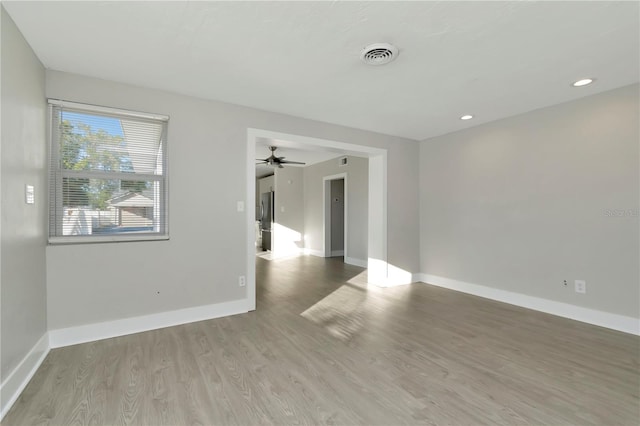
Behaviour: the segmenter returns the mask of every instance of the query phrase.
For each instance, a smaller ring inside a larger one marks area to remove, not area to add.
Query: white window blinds
[[[140,240],[168,238],[166,137],[168,117],[54,100],[50,100],[51,118],[50,175],[50,223],[49,230],[50,242],[78,242]]]

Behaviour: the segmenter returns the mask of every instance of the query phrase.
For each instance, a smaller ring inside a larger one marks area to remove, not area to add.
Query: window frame
[[[56,99],[48,99],[49,136],[48,177],[49,194],[48,225],[48,241],[49,245],[66,244],[75,244],[169,240],[169,176],[167,142],[169,116],[160,114],[148,113],[67,101]],[[96,171],[79,171],[63,170],[60,153],[61,149],[58,130],[55,126],[62,122],[61,118],[55,118],[54,107],[73,110],[77,112],[98,115],[115,118],[134,118],[150,121],[161,122],[162,126],[160,145],[162,152],[162,175],[140,173]],[[129,234],[125,232],[106,235],[62,235],[62,219],[64,210],[63,199],[63,178],[70,176],[81,178],[98,179],[113,179],[131,181],[157,181],[159,185],[159,204],[160,208],[159,221],[159,231],[143,232]]]

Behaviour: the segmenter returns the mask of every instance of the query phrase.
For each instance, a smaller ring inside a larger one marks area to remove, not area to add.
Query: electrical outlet
[[[246,281],[245,276],[239,276],[238,284],[240,287],[244,287],[246,285]]]
[[[586,293],[586,281],[582,280],[575,280],[575,292],[580,293]]]

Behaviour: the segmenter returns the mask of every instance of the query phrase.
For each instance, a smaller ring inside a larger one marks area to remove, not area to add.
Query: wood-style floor
[[[479,424],[638,425],[640,418],[639,338],[633,336],[423,284],[384,289],[366,287],[362,269],[335,260],[306,256],[280,261],[258,260],[258,296],[256,312],[52,350],[2,424],[11,425],[116,425],[242,425],[283,424],[382,425],[419,424],[475,425]]]

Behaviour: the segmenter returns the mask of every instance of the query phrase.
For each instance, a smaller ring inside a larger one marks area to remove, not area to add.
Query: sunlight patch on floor
[[[278,261],[290,259],[298,257],[304,255],[300,253],[290,253],[286,255],[280,255],[270,251],[266,251],[266,252],[257,253],[256,256],[268,261]]]
[[[368,282],[379,287],[392,287],[410,284],[413,282],[413,274],[410,272],[379,259],[369,258],[368,261],[368,267],[369,273],[368,278]]]
[[[301,316],[311,321],[327,330],[333,336],[343,341],[348,341],[362,330],[364,323],[363,306],[368,296],[366,290],[357,286],[345,284],[303,312],[302,311]]]

